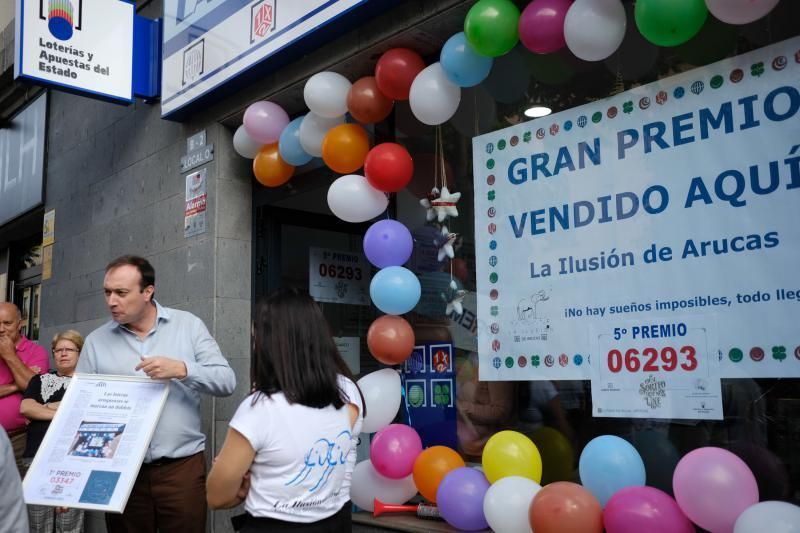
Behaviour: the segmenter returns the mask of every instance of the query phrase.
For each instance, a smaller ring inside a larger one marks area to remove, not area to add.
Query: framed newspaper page
[[[125,507],[168,395],[168,381],[129,376],[74,374],[23,483],[25,503],[122,513]]]

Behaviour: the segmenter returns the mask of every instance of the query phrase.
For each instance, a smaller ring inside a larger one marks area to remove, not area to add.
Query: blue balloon
[[[399,266],[391,266],[382,269],[374,276],[370,284],[370,296],[375,306],[385,313],[392,315],[401,315],[410,311],[417,305],[421,295],[421,288],[420,283],[416,275],[406,268]]]
[[[613,495],[622,488],[633,486],[645,486],[646,474],[643,461],[637,450],[627,441],[619,437],[611,435],[604,435],[595,438],[588,443],[581,454],[579,462],[579,472],[582,485],[598,499],[603,507]]]
[[[463,31],[452,36],[444,45],[441,51],[440,60],[441,66],[449,80],[460,87],[471,87],[477,85],[487,77],[491,69],[493,62],[492,58],[479,55],[468,42]]]
[[[279,153],[282,159],[287,163],[294,166],[300,166],[310,162],[313,157],[304,151],[299,139],[299,129],[305,115],[293,119],[283,130],[279,138]]]

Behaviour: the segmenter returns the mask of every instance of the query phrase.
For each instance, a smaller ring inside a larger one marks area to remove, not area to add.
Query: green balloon
[[[659,46],[676,46],[687,42],[700,31],[708,15],[708,11],[704,0],[637,0],[634,11],[636,24],[641,34],[649,41]]]
[[[518,43],[518,24],[520,16],[520,12],[516,5],[509,0],[480,0],[469,10],[464,23],[464,30],[468,41],[479,54],[490,57],[498,57],[507,53]]]

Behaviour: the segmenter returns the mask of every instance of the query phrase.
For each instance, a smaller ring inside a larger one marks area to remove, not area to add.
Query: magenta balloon
[[[462,467],[451,471],[443,478],[437,490],[436,501],[441,515],[449,525],[464,531],[475,531],[489,528],[483,509],[483,500],[490,485],[483,472],[467,467]]]
[[[689,519],[704,529],[714,532],[732,532],[737,519],[742,512],[759,501],[759,494],[756,480],[748,466],[736,455],[724,449],[713,447],[703,447],[686,454],[679,462],[673,476],[673,488],[676,500],[681,509]]]
[[[408,229],[400,222],[393,220],[381,220],[371,225],[366,232],[363,241],[363,246],[367,259],[375,266],[379,268],[390,266],[403,266],[409,259],[413,249],[413,239]]]
[[[390,424],[377,432],[370,445],[370,459],[376,471],[387,478],[394,479],[404,478],[412,473],[415,460],[422,451],[422,444],[420,436],[413,428],[403,424]]]
[[[244,127],[247,134],[253,139],[263,144],[271,144],[277,142],[283,129],[289,124],[289,117],[282,107],[272,102],[266,101],[260,101],[252,104],[246,109],[243,120]]]
[[[534,0],[524,9],[519,20],[519,37],[524,46],[535,53],[546,54],[557,51],[566,45],[564,34],[564,22],[567,12],[572,4],[572,0]]]
[[[633,486],[624,488],[618,491],[609,499],[603,511],[603,521],[607,533],[694,533],[694,527],[678,506],[674,499],[664,492],[655,488],[646,486]]]

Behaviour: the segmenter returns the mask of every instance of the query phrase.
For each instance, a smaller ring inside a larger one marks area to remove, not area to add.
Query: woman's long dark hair
[[[328,324],[320,308],[307,293],[291,288],[280,288],[265,298],[259,300],[256,306],[253,328],[253,355],[251,361],[251,380],[254,391],[267,395],[282,392],[289,403],[321,408],[332,405],[337,409],[353,401],[339,388],[338,375],[343,375],[355,383],[355,379],[338,351],[330,332]]]

